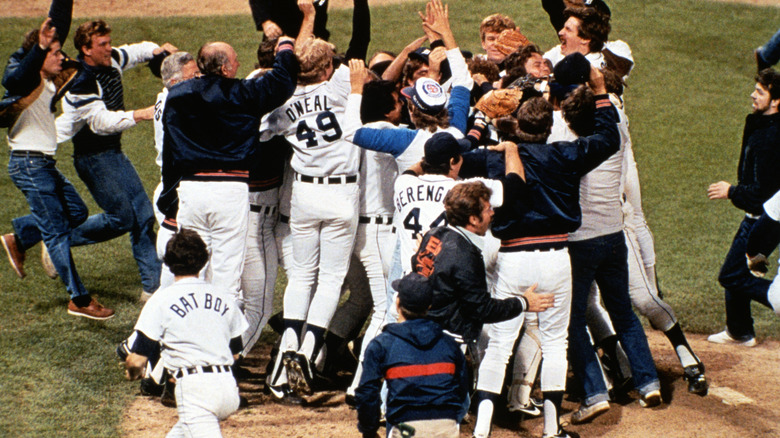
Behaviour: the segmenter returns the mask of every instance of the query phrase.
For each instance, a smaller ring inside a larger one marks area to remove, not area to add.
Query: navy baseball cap
[[[432,79],[428,78],[420,78],[415,82],[414,86],[403,88],[401,93],[425,114],[432,115],[436,115],[445,107],[447,100],[444,90],[439,83]]]
[[[415,313],[423,313],[428,310],[432,303],[433,299],[433,290],[428,278],[417,273],[413,272],[408,274],[400,279],[393,281],[392,286],[398,293],[401,307]]]
[[[590,77],[591,64],[583,54],[576,52],[566,56],[554,66],[553,74],[555,81],[550,84],[551,88],[550,93],[561,101],[572,91],[582,84],[587,83]]]
[[[464,152],[470,149],[470,144],[467,140],[461,139],[456,139],[453,135],[448,132],[437,132],[424,143],[424,159],[427,164],[434,166],[450,163],[450,159],[454,158],[460,155]]]

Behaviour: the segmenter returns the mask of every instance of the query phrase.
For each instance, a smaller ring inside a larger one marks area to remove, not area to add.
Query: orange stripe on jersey
[[[596,102],[596,106],[597,108],[601,108],[609,106],[613,105],[612,104],[609,99],[601,99]]]
[[[220,170],[215,171],[210,171],[198,172],[194,174],[197,176],[207,176],[211,177],[222,176],[230,176],[249,177],[249,171],[233,170],[224,171]]]
[[[455,375],[455,364],[453,363],[439,362],[441,363],[437,363],[422,365],[413,365],[394,367],[387,370],[385,374],[385,379],[393,379],[415,377],[429,376],[439,374],[446,374]]]
[[[555,243],[566,242],[568,241],[568,234],[557,234],[559,235],[538,236],[534,236],[500,241],[502,247],[511,247],[531,245]]]

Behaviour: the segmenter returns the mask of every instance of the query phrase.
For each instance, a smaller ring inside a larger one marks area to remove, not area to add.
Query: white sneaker
[[[644,408],[649,408],[657,406],[661,404],[662,400],[660,390],[653,390],[648,393],[641,396],[639,400],[640,406]]]
[[[711,335],[707,338],[708,342],[719,344],[725,344],[736,345],[746,347],[754,347],[757,343],[754,337],[752,337],[746,340],[739,340],[734,338],[729,334],[727,330],[725,330],[719,333]]]

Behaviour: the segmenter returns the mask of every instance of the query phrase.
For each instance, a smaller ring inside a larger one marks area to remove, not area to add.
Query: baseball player
[[[154,108],[154,138],[157,155],[155,162],[162,169],[163,124],[162,119],[169,88],[178,83],[201,75],[197,65],[191,54],[179,51],[167,56],[163,61],[160,70],[164,88],[158,95]],[[159,226],[156,244],[158,257],[162,260],[168,240],[173,236],[177,229],[176,217],[166,217],[156,205],[162,191],[162,179],[154,191],[153,200],[153,206],[156,218]],[[172,284],[175,279],[166,266],[162,266],[160,281],[161,287],[166,287]],[[151,294],[143,293],[142,301],[147,301]]]
[[[684,370],[683,376],[688,384],[688,392],[705,396],[709,386],[706,378],[704,365],[693,351],[684,334],[673,310],[659,295],[655,272],[655,255],[653,239],[642,210],[639,180],[630,137],[628,130],[628,120],[623,110],[622,101],[617,95],[611,94],[610,97],[618,112],[620,120],[618,124],[625,150],[622,168],[623,208],[625,227],[624,232],[628,249],[629,293],[632,304],[643,316],[647,317],[653,327],[664,332],[672,345]],[[617,357],[615,350],[615,334],[609,321],[601,318],[594,320],[606,312],[593,312],[593,318],[589,308],[588,313],[589,326],[594,338],[600,342],[608,355],[613,358]],[[589,304],[600,305],[599,299],[591,297]],[[613,341],[603,342],[611,336]]]
[[[336,309],[353,245],[357,225],[359,150],[342,137],[357,128],[346,123],[343,116],[351,88],[349,67],[342,65],[334,73],[332,61],[334,45],[318,39],[308,39],[298,48],[301,67],[296,90],[288,101],[265,118],[261,126],[262,140],[281,134],[293,145],[294,154],[291,163],[294,174],[291,202],[290,221],[293,249],[293,263],[284,299],[285,330],[282,343],[283,360],[292,388],[301,393],[311,393],[312,373],[310,362],[318,353],[327,327]],[[362,60],[351,60],[350,65],[353,69],[361,66]],[[313,298],[309,292],[316,281],[317,286]],[[301,338],[304,322],[307,326],[305,335]]]
[[[135,340],[126,359],[126,378],[133,380],[142,377],[148,358],[160,351],[161,359],[171,375],[176,378],[175,395],[179,419],[167,436],[172,437],[200,436],[221,437],[219,423],[240,407],[238,389],[231,370],[234,355],[241,350],[241,334],[247,329],[247,323],[237,305],[228,292],[211,285],[198,278],[198,273],[209,259],[206,245],[196,232],[183,228],[168,241],[164,261],[176,278],[174,285],[159,290],[147,301],[135,326]]]

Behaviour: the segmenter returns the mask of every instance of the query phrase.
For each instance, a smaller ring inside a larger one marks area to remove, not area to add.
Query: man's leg
[[[750,301],[754,300],[766,306],[771,308],[767,299],[767,294],[771,281],[756,277],[749,273],[745,259],[747,241],[750,231],[755,223],[754,219],[744,218],[740,225],[719,274],[718,280],[725,290],[726,308],[726,322],[728,334],[736,340],[745,341],[755,337],[750,306]]]
[[[592,284],[595,278],[597,269],[604,257],[604,251],[595,238],[583,241],[569,242],[569,251],[571,263],[573,289],[572,294],[571,315],[569,329],[569,357],[575,377],[582,383],[585,397],[579,410],[572,416],[572,421],[576,423],[588,421],[608,409],[608,392],[602,374],[600,365],[587,331],[586,318],[586,311]]]
[[[31,214],[24,219],[14,222],[15,231],[22,242],[22,247],[26,250],[24,236],[35,234],[34,228],[47,246],[53,263],[72,299],[79,301],[79,297],[84,296],[82,305],[89,305],[89,295],[77,273],[70,249],[71,223],[86,220],[87,208],[70,183],[56,168],[53,159],[25,157],[11,157],[9,164],[9,174],[13,182],[24,194],[30,207]],[[33,219],[34,227],[30,227],[29,219]]]
[[[605,306],[622,345],[628,357],[632,370],[632,375],[637,389],[643,397],[660,389],[660,385],[644,331],[638,319],[632,309],[628,291],[628,278],[627,249],[623,233],[619,232],[611,235],[601,237],[606,252],[606,257],[597,272],[595,279],[600,289]]]
[[[135,221],[132,203],[125,190],[122,176],[118,174],[116,169],[121,167],[119,155],[122,153],[114,150],[100,153],[74,156],[74,166],[79,176],[85,184],[98,205],[105,212],[91,216],[82,224],[73,230],[72,237],[72,246],[78,246],[87,245],[106,241],[122,235],[131,229]]]
[[[249,324],[249,329],[242,335],[244,348],[242,355],[247,356],[257,341],[273,311],[273,295],[278,265],[278,257],[273,232],[276,214],[276,206],[272,199],[265,203],[265,192],[250,192],[250,208],[247,238],[247,245],[242,276],[243,310]],[[278,200],[278,195],[269,197]]]

